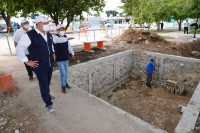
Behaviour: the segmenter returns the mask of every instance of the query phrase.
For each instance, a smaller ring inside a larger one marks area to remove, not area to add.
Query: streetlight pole
[[[198,22],[199,15],[199,11],[198,10],[197,20],[196,21],[196,25],[194,35],[193,39],[194,38],[195,41],[196,39],[196,29],[200,28],[199,27]]]

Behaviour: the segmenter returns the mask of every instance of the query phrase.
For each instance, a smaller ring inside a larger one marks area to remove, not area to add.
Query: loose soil
[[[187,106],[188,103],[192,95],[191,93],[187,93],[182,96],[177,95],[166,92],[168,91],[162,87],[154,86],[150,89],[146,87],[145,83],[141,80],[128,80],[128,81],[115,88],[113,88],[105,92],[99,96],[102,99],[112,104],[141,119],[145,121],[170,133],[173,133],[175,128],[177,125],[182,115],[181,112],[181,106]]]
[[[17,132],[17,130],[23,133],[31,133],[35,132],[42,133],[46,133],[44,127],[41,127],[39,118],[35,115],[33,111],[28,108],[27,107],[27,106],[23,104],[23,100],[21,103],[16,103],[15,100],[17,99],[19,91],[14,93],[0,93],[0,133],[12,133]]]
[[[45,128],[41,126],[39,118],[35,115],[33,111],[26,106],[23,101],[18,101],[17,103],[18,95],[20,92],[19,88],[16,92],[12,93],[0,93],[0,133],[17,133],[18,131],[24,133],[34,133],[32,132],[41,133],[46,133]],[[2,72],[0,72],[0,76],[2,76],[5,74]]]

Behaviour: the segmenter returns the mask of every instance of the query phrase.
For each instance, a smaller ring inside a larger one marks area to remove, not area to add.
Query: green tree
[[[84,12],[88,12],[89,14],[90,10],[92,10],[98,12],[102,12],[103,8],[105,5],[105,1],[103,0],[62,0],[36,0],[38,1],[30,0],[19,0],[21,4],[22,5],[20,6],[25,8],[22,8],[23,14],[24,15],[31,13],[31,12],[34,13],[38,11],[42,13],[50,16],[53,20],[56,25],[61,21],[62,24],[64,20],[67,19],[67,22],[66,29],[72,21],[73,21],[75,16],[81,16],[80,20],[82,17],[82,13]],[[26,5],[26,7],[23,6]],[[29,8],[32,7],[34,8]]]
[[[17,13],[15,9],[15,8],[19,5],[12,0],[1,0],[0,3],[0,13],[1,17],[5,20],[7,27],[10,27],[11,28],[10,30],[12,31],[11,20],[9,19],[13,16],[17,15]]]
[[[161,29],[160,28],[160,21],[170,21],[171,17],[173,16],[174,19],[178,22],[179,26],[179,30],[181,30],[181,24],[183,20],[189,16],[188,14],[190,5],[191,2],[186,0],[123,0],[121,1],[125,4],[122,7],[123,10],[124,8],[124,12],[128,15],[134,16],[138,21],[138,23],[143,23],[145,22],[151,24],[149,23],[156,22],[157,24],[157,30]]]
[[[100,17],[100,13],[97,12],[93,14],[93,16],[98,17]]]
[[[116,15],[120,13],[114,10],[108,10],[104,12],[108,15],[106,16],[109,17],[111,13],[113,16],[113,17],[118,16]]]
[[[188,9],[190,9],[190,6],[189,1],[183,0],[173,0],[171,3],[172,7],[171,10],[172,8],[171,12],[172,10],[171,16],[173,16],[173,19],[176,20],[179,26],[178,28],[179,32],[181,30],[181,26],[183,21],[184,20],[189,17],[189,12],[192,11]]]
[[[146,22],[148,24],[148,28],[152,22],[156,22],[157,24],[157,29],[160,30],[160,21],[164,21],[168,20],[168,19],[170,15],[170,5],[167,3],[171,0],[123,0],[121,1],[125,4],[122,7],[123,10],[124,8],[124,12],[128,14],[126,15],[133,16],[134,16],[135,19],[137,19],[137,23],[142,24]]]

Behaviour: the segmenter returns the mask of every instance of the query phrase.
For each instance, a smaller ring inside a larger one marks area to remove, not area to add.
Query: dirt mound
[[[158,45],[166,44],[167,42],[167,41],[158,35],[154,33],[146,32],[142,30],[135,30],[131,28],[127,30],[123,33],[123,34],[113,39],[113,41],[118,42],[120,41],[124,41],[129,44],[136,44],[140,43],[145,44],[151,44],[153,43],[155,45],[160,44]]]
[[[146,32],[142,30],[127,29],[123,34],[118,36],[113,39],[112,46],[113,49],[119,49],[123,50],[132,49],[142,50],[156,52],[165,54],[169,54],[174,55],[188,57],[200,59],[200,40],[188,43],[173,42],[167,41],[163,38],[155,33]]]
[[[188,43],[184,43],[178,44],[174,46],[170,47],[176,51],[178,51],[181,55],[182,56],[196,58],[200,59],[200,40],[199,40],[197,41],[196,41]]]

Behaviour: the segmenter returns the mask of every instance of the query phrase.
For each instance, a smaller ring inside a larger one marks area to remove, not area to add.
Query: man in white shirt
[[[38,16],[35,21],[36,21],[36,28],[27,32],[27,33],[23,35],[18,44],[16,48],[16,52],[19,60],[22,62],[24,62],[28,65],[32,67],[36,75],[39,82],[39,85],[41,96],[46,105],[47,110],[47,114],[54,111],[52,101],[56,98],[50,95],[50,85],[53,68],[53,51],[52,47],[53,43],[53,39],[52,35],[47,31],[49,31],[49,27],[47,19],[43,16]],[[30,57],[30,59],[26,58],[25,52],[28,47],[28,49]]]
[[[27,19],[22,19],[21,22],[21,28],[17,30],[14,34],[13,39],[15,47],[16,47],[23,34],[27,32],[29,29],[29,21],[25,20]],[[31,80],[33,80],[33,75],[32,68],[29,66],[25,64],[27,63],[24,63],[29,76],[29,80],[33,81]],[[29,53],[27,48],[25,52],[25,53],[28,59],[30,58]]]
[[[74,38],[67,38],[67,36],[65,34],[65,26],[62,24],[58,24],[57,27],[57,34],[53,36],[54,47],[56,58],[57,59],[55,59],[59,68],[60,74],[61,89],[62,93],[66,93],[66,88],[68,89],[72,88],[68,85],[67,78],[68,74],[69,58],[69,53],[71,53],[72,57],[72,59],[76,59],[75,58],[74,52],[70,44],[71,43],[67,40],[70,40]]]
[[[184,24],[184,34],[187,33],[188,35],[188,31],[189,23],[187,18],[186,21]]]

